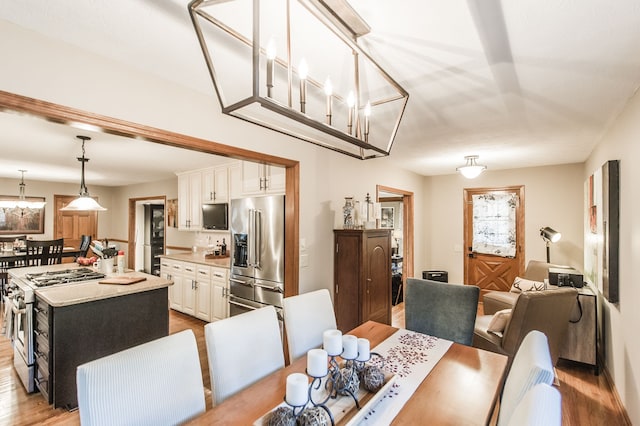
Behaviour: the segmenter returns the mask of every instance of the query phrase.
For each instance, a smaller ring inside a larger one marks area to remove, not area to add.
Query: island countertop
[[[230,268],[230,257],[220,258],[206,259],[203,251],[195,252],[190,252],[186,251],[184,252],[178,252],[174,253],[161,255],[158,257],[168,259],[196,263],[209,266],[213,266],[228,269]]]
[[[124,277],[128,278],[141,277],[147,278],[137,283],[125,285],[117,284],[100,284],[101,279],[85,281],[35,289],[35,294],[51,306],[58,307],[66,306],[95,301],[103,299],[144,292],[170,286],[173,282],[157,276],[135,271],[130,271],[123,274],[109,274],[104,279]],[[62,264],[9,269],[11,276],[24,280],[25,274],[39,273],[49,271],[79,268],[75,263]]]

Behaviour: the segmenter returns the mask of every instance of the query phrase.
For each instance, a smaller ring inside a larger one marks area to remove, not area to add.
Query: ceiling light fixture
[[[85,181],[85,163],[89,161],[89,159],[85,157],[85,142],[92,139],[89,136],[75,136],[82,141],[82,157],[77,157],[77,160],[81,162],[81,179],[79,196],[64,207],[59,210],[64,211],[106,211],[107,209],[98,204],[98,202],[90,196]]]
[[[358,44],[358,37],[368,33],[370,28],[345,0],[277,0],[271,1],[193,0],[188,8],[223,113],[239,118],[359,159],[367,159],[389,155],[408,99],[408,93],[381,68]]]
[[[473,179],[479,176],[483,171],[487,169],[486,165],[481,165],[477,164],[478,155],[472,155],[470,156],[465,156],[466,164],[462,166],[456,168],[456,171],[460,172],[464,177],[469,179]]]
[[[35,210],[44,208],[46,202],[42,201],[28,201],[25,194],[26,190],[26,185],[24,182],[24,174],[28,170],[19,170],[21,173],[21,180],[19,184],[19,197],[15,200],[4,200],[0,201],[0,208],[16,209],[20,210],[19,215],[22,216],[30,210]]]

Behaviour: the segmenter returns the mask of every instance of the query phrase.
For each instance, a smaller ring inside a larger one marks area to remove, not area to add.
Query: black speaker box
[[[549,268],[549,284],[561,287],[564,286],[569,286],[577,288],[582,288],[584,284],[583,278],[583,274],[578,271],[574,269],[568,268]]]

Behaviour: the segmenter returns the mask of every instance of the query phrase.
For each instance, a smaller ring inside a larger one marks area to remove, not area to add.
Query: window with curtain
[[[473,239],[472,248],[475,253],[490,254],[505,257],[514,257],[516,253],[516,208],[518,197],[514,193],[504,194],[497,193],[491,194],[473,195]]]

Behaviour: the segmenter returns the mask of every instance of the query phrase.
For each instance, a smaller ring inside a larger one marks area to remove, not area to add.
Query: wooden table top
[[[427,376],[394,420],[393,424],[422,424],[428,419],[428,424],[488,424],[501,389],[507,363],[507,357],[479,349],[454,343]],[[286,379],[289,374],[296,372],[304,372],[306,367],[306,355],[287,366],[275,372],[229,398],[222,403],[188,423],[192,425],[233,425],[244,424],[249,425],[282,402],[286,389]],[[369,339],[372,349],[399,330],[386,324],[369,321],[352,330],[349,334]]]

